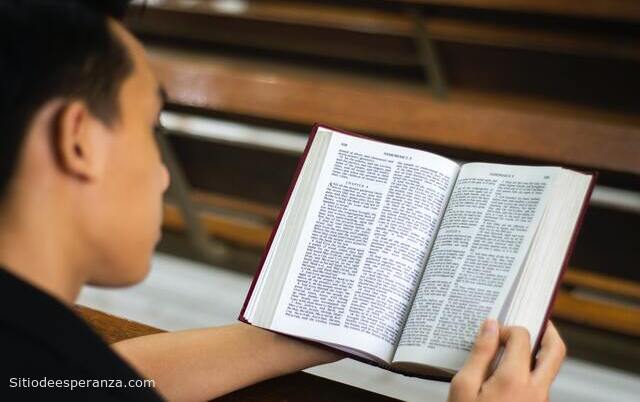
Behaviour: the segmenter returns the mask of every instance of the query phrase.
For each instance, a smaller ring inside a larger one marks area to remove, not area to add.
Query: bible
[[[524,166],[488,163],[459,163],[433,153],[385,143],[323,126],[315,125],[239,317],[243,322],[338,349],[357,359],[403,374],[448,381],[462,366],[483,320],[494,317],[503,325],[519,325],[529,329],[533,354],[543,334],[563,270],[566,265],[595,181],[595,175],[552,166]]]

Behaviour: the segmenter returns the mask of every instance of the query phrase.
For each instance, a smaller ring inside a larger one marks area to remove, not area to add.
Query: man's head
[[[168,184],[168,175],[161,161],[154,139],[154,130],[163,101],[161,90],[150,68],[141,45],[115,20],[123,15],[127,0],[2,0],[0,7],[0,222],[11,222],[12,216],[1,216],[32,207],[34,198],[40,199],[42,209],[52,213],[51,221],[65,226],[60,233],[73,239],[91,282],[104,285],[120,285],[137,282],[146,274],[151,254],[158,239],[161,219],[161,197]]]

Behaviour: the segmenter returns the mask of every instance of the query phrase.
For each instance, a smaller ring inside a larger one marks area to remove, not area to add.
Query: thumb
[[[489,375],[491,365],[499,346],[498,324],[496,320],[491,319],[484,322],[476,339],[473,347],[468,356],[465,364],[462,368],[456,375],[452,383],[453,388],[463,388],[459,390],[462,394],[470,394],[477,395],[482,384]]]

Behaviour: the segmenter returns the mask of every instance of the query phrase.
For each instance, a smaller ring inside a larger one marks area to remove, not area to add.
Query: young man
[[[339,355],[244,324],[147,336],[119,343],[109,349],[70,309],[84,283],[102,286],[124,286],[141,281],[147,273],[152,252],[160,236],[162,194],[170,182],[154,141],[154,131],[163,100],[162,91],[147,61],[141,44],[115,19],[123,15],[127,1],[73,0],[3,0],[0,4],[0,122],[0,280],[0,334],[1,378],[0,395],[11,401],[34,400],[64,394],[64,400],[119,401],[157,401],[163,397],[172,401],[203,401],[262,380],[340,359]],[[554,327],[550,325],[535,366],[531,371],[528,332],[518,328],[498,328],[495,322],[486,322],[464,369],[455,377],[450,394],[450,402],[491,401],[544,401],[564,356],[564,346]],[[86,386],[70,390],[70,380],[121,380],[125,383],[143,377],[155,380],[156,388],[115,388]],[[488,370],[500,343],[506,346],[503,361],[492,375]],[[26,388],[24,380],[59,380],[52,388]]]

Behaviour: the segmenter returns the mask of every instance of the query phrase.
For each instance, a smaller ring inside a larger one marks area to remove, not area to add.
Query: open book
[[[558,167],[542,167],[481,163],[459,164],[446,158],[424,151],[379,142],[321,126],[314,127],[283,208],[241,312],[240,320],[263,328],[328,345],[367,362],[410,375],[447,380],[463,365],[482,321],[491,316],[504,325],[520,325],[528,328],[535,349],[543,332],[562,271],[566,264],[594,183],[594,176]]]

